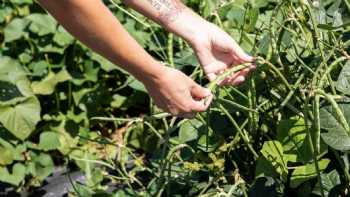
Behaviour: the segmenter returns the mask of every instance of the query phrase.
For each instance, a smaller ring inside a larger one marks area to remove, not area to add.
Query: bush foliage
[[[75,183],[70,195],[75,196],[298,196],[316,196],[349,195],[349,162],[347,153],[350,149],[350,57],[348,53],[350,44],[350,2],[346,0],[324,0],[320,1],[294,0],[234,0],[189,0],[183,1],[202,16],[227,31],[248,52],[257,57],[258,68],[243,86],[215,88],[216,98],[210,109],[191,120],[167,117],[154,106],[142,84],[124,71],[93,52],[72,37],[50,16],[32,0],[0,0],[0,181],[19,191],[31,191],[42,184],[58,167],[65,166],[72,171],[79,170],[85,172],[86,182]],[[181,39],[165,31],[161,27],[122,5],[120,1],[105,2],[125,27],[144,48],[156,58],[178,68],[203,85],[207,83],[191,48]],[[119,189],[108,190],[112,186]]]

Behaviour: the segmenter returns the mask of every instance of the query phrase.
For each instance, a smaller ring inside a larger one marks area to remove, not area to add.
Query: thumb
[[[201,100],[208,97],[212,95],[211,91],[208,89],[201,86],[194,82],[193,81],[193,85],[191,89],[191,96],[196,100]]]
[[[235,41],[231,47],[231,52],[233,56],[234,59],[240,63],[253,62],[254,60],[254,58],[246,53],[244,51]]]
[[[211,81],[215,80],[217,71],[224,69],[216,65],[215,57],[213,55],[211,51],[207,48],[203,48],[199,50],[196,50],[196,54],[201,65],[208,79]]]
[[[210,105],[213,98],[213,96],[209,89],[204,88],[199,85],[195,83],[191,91],[192,99],[193,97],[192,104],[192,110],[198,112],[202,112],[207,110],[207,109]]]

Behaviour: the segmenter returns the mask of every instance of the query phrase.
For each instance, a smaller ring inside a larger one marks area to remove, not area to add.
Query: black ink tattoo
[[[180,0],[147,0],[159,13],[159,17],[161,21],[161,23],[166,24],[168,24],[174,22],[178,17],[184,9],[185,7],[181,2]]]

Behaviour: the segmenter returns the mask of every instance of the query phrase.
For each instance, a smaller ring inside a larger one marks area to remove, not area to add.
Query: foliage
[[[72,171],[79,170],[85,172],[86,180],[84,184],[75,184],[71,196],[268,196],[347,195],[350,180],[347,153],[350,148],[350,111],[349,97],[350,67],[349,46],[350,2],[346,0],[301,1],[255,0],[246,1],[240,0],[186,0],[185,3],[206,19],[215,23],[228,32],[248,52],[257,57],[258,68],[242,87],[230,87],[216,88],[216,97],[211,109],[192,120],[173,118],[161,113],[153,104],[142,84],[124,71],[93,52],[71,36],[50,16],[31,0],[12,0],[0,2],[0,152],[0,181],[6,183],[20,191],[40,187],[50,174],[59,166],[68,166]],[[159,26],[133,11],[123,7],[120,1],[110,2],[105,2],[125,27],[147,51],[160,60],[175,66],[193,77],[198,83],[207,84],[192,50],[183,40],[165,31]],[[114,184],[118,189],[108,193],[107,188]]]

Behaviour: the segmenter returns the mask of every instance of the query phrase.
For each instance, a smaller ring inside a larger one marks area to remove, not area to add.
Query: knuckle
[[[168,105],[167,108],[167,110],[165,110],[171,114],[171,115],[176,116],[179,114],[179,110],[177,110],[177,108],[172,105]]]
[[[187,113],[191,113],[192,111],[192,109],[187,107],[185,108],[184,109],[183,107],[182,112]]]

